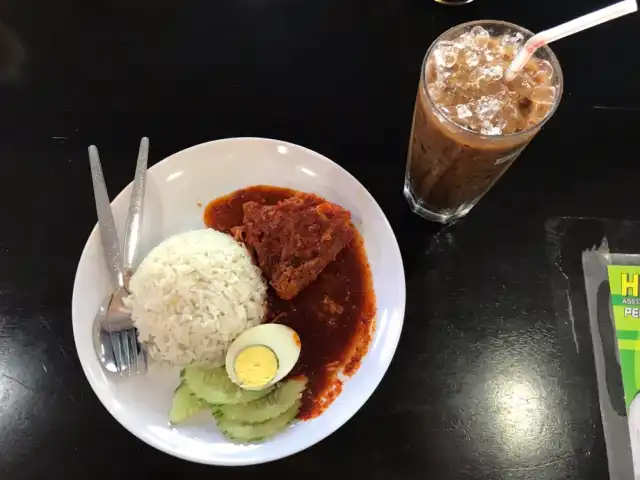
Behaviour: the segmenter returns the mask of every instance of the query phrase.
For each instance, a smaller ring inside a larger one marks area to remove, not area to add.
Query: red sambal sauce
[[[302,345],[301,356],[290,375],[305,375],[310,381],[303,398],[299,419],[309,419],[320,415],[338,395],[342,388],[342,383],[336,375],[340,369],[347,376],[354,374],[368,349],[375,329],[375,298],[371,274],[362,238],[357,232],[354,241],[342,250],[334,262],[330,263],[315,281],[290,300],[281,300],[272,288],[268,288],[268,309],[265,322],[274,322],[288,325],[298,333]],[[204,222],[207,227],[229,233],[231,228],[242,224],[243,218],[242,204],[251,200],[270,206],[299,192],[294,190],[270,186],[254,186],[239,190],[210,202],[205,209]]]

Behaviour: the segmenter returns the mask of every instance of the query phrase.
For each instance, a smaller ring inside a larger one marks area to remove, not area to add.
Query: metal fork
[[[131,375],[147,372],[147,359],[145,350],[139,343],[130,313],[123,301],[129,294],[129,282],[133,272],[133,264],[139,241],[142,216],[149,145],[149,141],[146,137],[141,140],[125,230],[124,259],[120,252],[120,245],[102,171],[97,148],[92,145],[89,149],[90,163],[101,237],[105,259],[118,289],[106,299],[95,318],[94,342],[99,357],[105,368],[121,374]]]

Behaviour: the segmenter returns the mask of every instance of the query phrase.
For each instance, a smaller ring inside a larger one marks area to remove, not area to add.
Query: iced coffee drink
[[[557,59],[548,47],[541,48],[514,80],[506,83],[504,73],[523,44],[532,34],[523,28],[505,22],[481,21],[461,25],[446,32],[434,42],[425,57],[416,102],[410,141],[404,193],[414,210],[424,217],[445,223],[461,218],[468,212],[502,175],[556,109],[562,93],[562,74]]]

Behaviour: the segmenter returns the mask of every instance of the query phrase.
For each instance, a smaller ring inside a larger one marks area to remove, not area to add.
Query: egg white
[[[244,331],[238,336],[231,345],[227,353],[225,365],[228,374],[231,380],[238,385],[245,388],[238,380],[235,371],[235,360],[239,353],[247,347],[261,345],[270,349],[276,356],[278,363],[278,369],[274,378],[267,384],[256,389],[261,389],[266,388],[282,379],[291,372],[299,357],[301,349],[300,341],[296,332],[292,329],[284,325],[276,324],[263,324]]]

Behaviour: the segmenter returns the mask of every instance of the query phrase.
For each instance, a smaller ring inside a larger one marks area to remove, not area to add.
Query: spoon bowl
[[[109,333],[102,329],[101,325],[103,321],[106,321],[108,309],[113,295],[109,295],[105,299],[98,309],[98,310],[94,319],[93,330],[93,341],[95,350],[99,360],[103,367],[108,371],[114,373],[119,373],[115,362],[114,351],[111,342]]]

